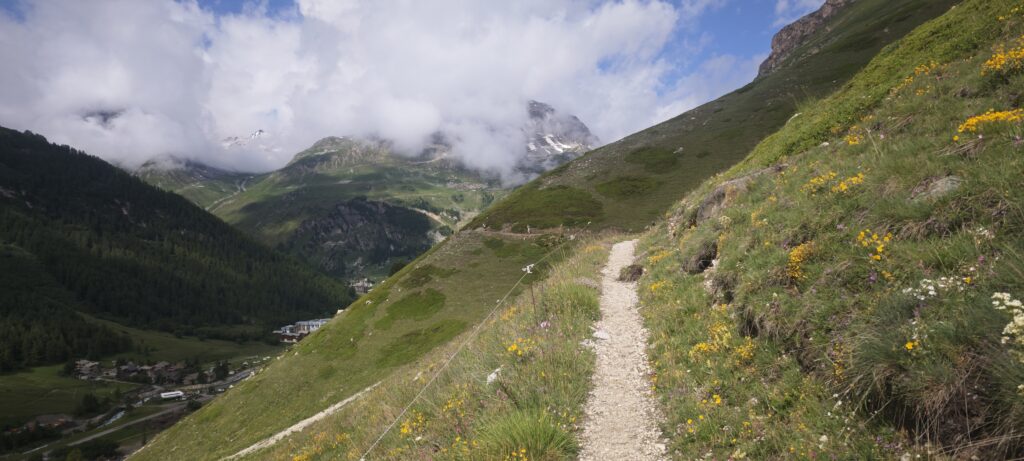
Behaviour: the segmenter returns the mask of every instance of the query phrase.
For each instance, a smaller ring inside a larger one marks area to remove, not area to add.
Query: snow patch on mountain
[[[529,119],[523,130],[527,137],[526,154],[519,163],[519,170],[529,175],[540,174],[576,158],[600,144],[598,138],[592,134],[587,126],[574,115],[561,113],[549,105],[541,102],[530,100],[527,105]]]

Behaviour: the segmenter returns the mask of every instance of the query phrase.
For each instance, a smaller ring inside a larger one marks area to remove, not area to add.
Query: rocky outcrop
[[[748,174],[722,183],[716,187],[694,208],[690,210],[683,223],[688,227],[697,225],[709,219],[717,217],[736,197],[745,192],[752,181],[765,174],[776,174],[787,168],[784,163],[752,172]],[[678,219],[673,219],[670,224],[673,228],[679,225]]]
[[[712,266],[718,255],[718,248],[716,240],[710,240],[691,247],[691,253],[684,256],[684,260],[681,269],[688,274],[697,274],[702,273]]]
[[[762,63],[759,69],[759,77],[769,74],[776,70],[782,62],[791,56],[795,50],[805,43],[807,39],[827,25],[830,19],[845,7],[857,0],[827,0],[820,9],[781,29],[774,37],[772,41],[772,51],[768,58]]]
[[[921,201],[934,200],[950,194],[960,188],[963,181],[960,177],[953,175],[939,178],[929,178],[922,182],[911,191],[911,200],[916,201]]]

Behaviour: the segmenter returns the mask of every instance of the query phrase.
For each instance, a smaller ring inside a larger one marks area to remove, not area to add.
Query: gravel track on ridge
[[[657,422],[663,419],[651,394],[649,380],[650,370],[646,353],[648,333],[637,310],[637,284],[617,281],[621,269],[633,262],[636,240],[615,243],[603,273],[600,306],[602,318],[596,325],[595,340],[597,364],[593,379],[594,387],[588,399],[582,441],[581,460],[666,460],[665,448]]]

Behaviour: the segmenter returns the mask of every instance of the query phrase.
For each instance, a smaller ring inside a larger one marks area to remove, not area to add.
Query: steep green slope
[[[781,127],[798,111],[801,104],[826,95],[838,88],[854,75],[884,46],[898,39],[922,23],[945,12],[958,0],[859,0],[844,8],[802,44],[773,72],[736,91],[660,124],[593,151],[573,162],[555,170],[515,193],[474,220],[470,226],[497,228],[511,226],[515,229],[573,225],[591,222],[593,227],[639,230],[652,223],[680,197],[711,175],[725,170],[745,157],[758,142]]]
[[[155,188],[100,160],[67,147],[49,144],[43,137],[0,128],[0,242],[5,250],[4,262],[16,257],[26,268],[19,274],[5,274],[5,279],[16,276],[24,278],[5,284],[4,301],[5,322],[32,312],[39,326],[56,321],[36,311],[45,305],[68,311],[82,311],[97,317],[142,328],[233,339],[260,338],[276,324],[328,314],[348,303],[347,288],[265,248],[178,196]],[[21,365],[57,360],[56,356],[28,360],[23,356]],[[75,344],[70,337],[63,344]],[[77,354],[89,353],[88,347]]]
[[[424,356],[420,361],[398,370],[365,396],[325,419],[267,449],[239,459],[287,459],[308,461],[314,459],[360,459],[374,440],[384,435],[379,444],[366,455],[366,459],[440,459],[444,460],[571,459],[579,452],[580,429],[596,357],[594,351],[580,344],[590,339],[594,322],[599,318],[600,271],[608,259],[610,244],[622,236],[606,235],[584,241],[573,255],[554,265],[547,279],[527,292],[498,306],[493,316],[471,337],[465,336]],[[462,345],[460,354],[443,371],[438,367]],[[425,383],[437,372],[439,377],[428,387]],[[392,421],[398,422],[387,434],[382,433]],[[412,403],[407,413],[399,418],[400,411]]]
[[[560,235],[506,236],[482,232],[459,232],[359,299],[327,325],[285,353],[263,371],[165,432],[135,457],[139,459],[216,459],[231,455],[312,415],[407,367],[437,347],[445,344],[481,320],[504,293],[522,279],[513,294],[544,278],[550,265],[572,250],[575,243]],[[524,266],[538,262],[531,275],[523,274]]]
[[[755,459],[844,457],[883,458],[951,456],[960,459],[1016,459],[1024,455],[1024,312],[1017,301],[1024,295],[1024,196],[1018,184],[1024,168],[1023,59],[999,50],[1024,47],[1024,5],[1018,0],[971,0],[916,31],[881,55],[837,94],[806,107],[803,114],[757,147],[747,161],[696,190],[670,211],[669,219],[645,235],[647,275],[641,280],[642,302],[651,332],[657,391],[665,404],[673,450],[678,458],[746,456]],[[1003,61],[1008,71],[995,71],[984,64]]]

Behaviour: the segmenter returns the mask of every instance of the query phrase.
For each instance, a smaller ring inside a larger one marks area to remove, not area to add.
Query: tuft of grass
[[[478,433],[480,452],[478,456],[482,459],[511,459],[524,458],[542,460],[556,460],[573,459],[579,449],[578,443],[572,435],[559,426],[559,422],[546,413],[531,408],[531,410],[517,410],[504,414],[492,416],[490,420],[483,422]]]

